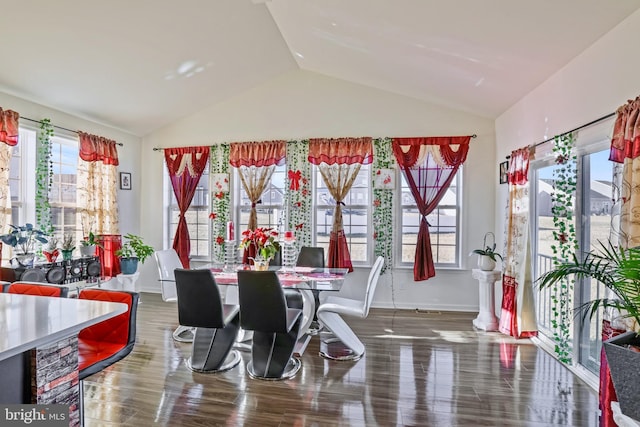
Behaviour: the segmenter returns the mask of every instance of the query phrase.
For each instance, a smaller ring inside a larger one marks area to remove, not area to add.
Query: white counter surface
[[[127,311],[127,304],[68,298],[62,298],[0,293],[0,361],[30,349],[51,344],[78,333],[82,329]]]

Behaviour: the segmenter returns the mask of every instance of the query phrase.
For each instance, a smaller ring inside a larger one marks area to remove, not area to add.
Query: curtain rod
[[[76,131],[63,127],[56,125],[51,125],[52,127],[67,131],[73,133],[78,134],[78,131]],[[22,116],[18,118],[30,121],[35,123],[42,124],[43,122],[39,120],[37,120]],[[125,145],[122,143],[116,142],[116,145],[123,146]]]
[[[571,133],[585,128],[598,123],[614,116],[618,113],[617,112],[613,112],[587,123],[577,127],[576,128],[553,137],[537,143],[531,147],[534,148],[539,146],[545,143],[552,141],[557,137],[561,137]],[[508,155],[507,154],[506,159],[508,159],[512,156]]]
[[[164,151],[165,149],[166,148],[155,147],[151,150],[156,151]],[[477,138],[477,135],[475,134],[473,134],[469,137],[472,138]]]

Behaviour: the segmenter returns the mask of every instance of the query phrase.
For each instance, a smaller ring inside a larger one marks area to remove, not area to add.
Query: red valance
[[[309,140],[309,154],[308,159],[310,163],[317,165],[324,163],[331,165],[336,164],[370,164],[373,159],[372,137],[362,137],[360,138],[339,138],[335,139],[319,138]]]
[[[414,167],[421,157],[422,146],[433,145],[439,146],[440,156],[447,165],[453,167],[463,164],[467,155],[471,136],[451,136],[449,137],[423,137],[393,138],[392,143],[392,148],[397,161],[401,166],[410,167]],[[457,146],[456,150],[451,146]]]
[[[278,140],[274,141],[230,143],[230,157],[229,161],[231,165],[235,167],[246,166],[254,166],[261,167],[284,164],[286,149],[286,142],[283,140]]]
[[[633,100],[629,100],[628,103],[618,108],[611,144],[609,160],[619,163],[623,163],[625,158],[629,158],[634,159],[640,155],[640,96]]]
[[[530,161],[531,147],[525,147],[520,149],[512,151],[510,158],[510,162],[508,174],[508,181],[510,184],[523,185],[528,182],[528,173]]]
[[[80,158],[88,162],[102,162],[106,165],[111,165],[118,166],[119,162],[118,160],[117,145],[115,141],[107,138],[78,131],[80,142]]]
[[[4,110],[0,107],[0,142],[3,142],[10,146],[14,146],[18,144],[19,128],[18,130],[19,113],[11,110]]]

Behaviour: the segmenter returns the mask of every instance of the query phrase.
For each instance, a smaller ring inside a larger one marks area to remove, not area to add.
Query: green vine
[[[383,273],[391,265],[393,250],[393,225],[392,221],[393,209],[393,190],[384,188],[376,188],[376,176],[379,174],[381,169],[395,169],[395,159],[392,153],[390,138],[378,138],[373,139],[374,149],[373,174],[372,173],[373,199],[373,208],[372,217],[374,229],[373,237],[374,245],[374,257],[382,256],[385,260],[382,270]]]
[[[300,141],[288,141],[286,150],[287,160],[287,175],[285,178],[285,208],[287,211],[288,230],[294,231],[298,247],[305,246],[311,246],[312,228],[311,230],[312,214],[311,164],[308,160],[309,150],[309,145],[308,140],[302,140]],[[300,178],[296,179],[297,185],[293,185],[292,180],[289,176],[290,172]]]
[[[223,263],[225,258],[225,253],[226,227],[231,215],[230,208],[230,192],[228,188],[229,183],[229,158],[230,148],[228,144],[213,145],[210,150],[210,158],[209,165],[211,175],[220,174],[222,180],[226,179],[227,191],[222,191],[221,188],[217,188],[216,182],[212,182],[211,195],[211,212],[209,217],[212,221],[212,228],[211,226],[212,237],[211,242],[212,246],[211,250],[212,258],[215,262]]]
[[[575,228],[574,213],[574,200],[576,191],[577,177],[576,155],[573,150],[575,142],[573,133],[555,137],[553,151],[557,167],[554,170],[554,190],[551,196],[554,228],[553,236],[556,243],[551,246],[553,253],[553,262],[556,267],[562,263],[571,259],[578,248]],[[555,351],[560,361],[567,363],[571,362],[572,343],[570,336],[571,321],[573,310],[572,304],[573,288],[573,281],[568,278],[560,280],[551,296],[552,304],[552,316],[551,323],[554,329]]]
[[[50,237],[54,231],[52,223],[52,219],[51,208],[49,200],[49,194],[52,186],[53,178],[51,155],[52,148],[51,139],[54,135],[54,131],[50,119],[45,118],[40,121],[40,126],[38,134],[37,155],[36,178],[35,211],[37,227]]]

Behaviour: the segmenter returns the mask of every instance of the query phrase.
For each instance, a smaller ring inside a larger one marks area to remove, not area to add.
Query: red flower
[[[305,179],[304,175],[301,179],[303,184],[306,185],[308,181],[306,177]]]
[[[216,241],[216,242],[218,245],[222,245],[225,241],[225,239],[221,236],[217,236]]]
[[[299,201],[293,204],[297,207],[301,207],[302,203],[302,202]]]
[[[302,223],[298,224],[295,226],[296,230],[301,230],[303,228],[304,224],[305,223]]]
[[[381,170],[379,168],[376,173],[376,175],[380,175],[381,174]]]
[[[564,233],[560,233],[558,236],[558,241],[559,239],[560,243],[567,243],[567,241],[568,239],[566,234]]]
[[[279,242],[277,240],[278,232],[271,228],[257,228],[253,230],[248,229],[242,232],[243,239],[240,244],[240,247],[245,249],[252,245],[256,248],[257,253],[264,259],[269,259],[273,258],[280,248]]]
[[[223,192],[219,192],[215,194],[215,197],[218,199],[222,199],[224,197],[224,193]]]
[[[216,219],[217,215],[217,213],[213,212],[209,214],[209,219],[213,220]]]
[[[383,181],[384,184],[389,184],[391,181],[391,177],[389,176],[387,176]]]
[[[568,158],[562,155],[558,155],[556,159],[556,163],[559,164],[563,164],[567,162]]]
[[[374,232],[373,235],[373,239],[376,240],[378,236],[377,232]]]
[[[308,195],[308,191],[306,188],[301,191],[303,192],[301,192],[304,197],[306,197]]]
[[[375,199],[373,203],[373,204],[375,207],[379,207],[381,204],[380,200],[379,199]]]

